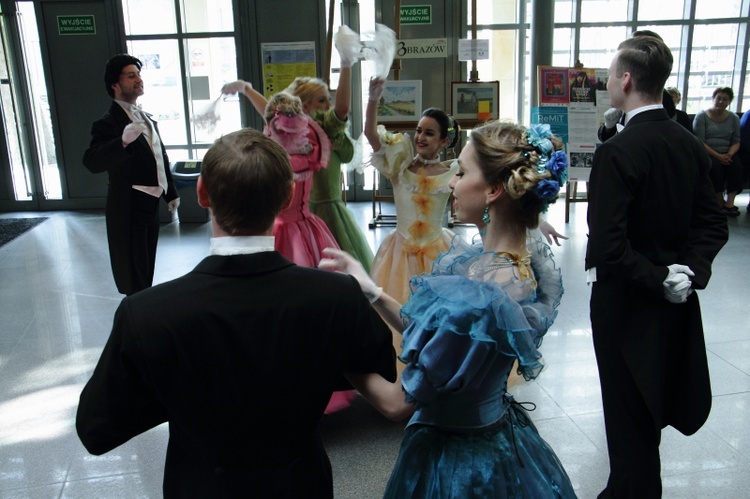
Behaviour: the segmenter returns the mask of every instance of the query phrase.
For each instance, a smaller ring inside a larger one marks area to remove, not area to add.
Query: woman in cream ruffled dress
[[[415,131],[413,142],[406,135],[387,132],[384,126],[377,124],[377,105],[383,91],[384,81],[380,79],[373,79],[370,84],[370,91],[364,133],[373,150],[372,163],[381,174],[392,182],[394,194],[397,219],[397,229],[387,236],[378,249],[370,273],[373,279],[386,293],[402,303],[407,301],[409,294],[409,278],[429,271],[438,255],[449,248],[454,233],[443,227],[444,214],[451,191],[449,184],[459,166],[453,161],[440,161],[439,156],[441,150],[455,145],[459,135],[459,125],[441,109],[431,108],[424,111]],[[395,345],[399,354],[401,345]]]

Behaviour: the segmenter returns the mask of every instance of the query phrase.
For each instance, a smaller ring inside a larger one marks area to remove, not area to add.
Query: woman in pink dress
[[[291,165],[294,172],[295,189],[289,204],[277,218],[274,227],[275,249],[299,266],[316,267],[322,256],[322,249],[328,247],[339,247],[330,231],[322,219],[311,213],[308,206],[310,196],[313,173],[327,166],[330,155],[331,144],[323,130],[303,112],[301,101],[298,97],[282,92],[273,96],[266,105],[264,134],[283,146],[290,155]]]

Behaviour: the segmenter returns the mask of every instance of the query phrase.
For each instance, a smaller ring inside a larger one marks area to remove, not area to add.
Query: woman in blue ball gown
[[[507,392],[507,380],[516,360],[519,372],[528,380],[536,377],[542,368],[539,345],[554,320],[563,289],[561,275],[541,237],[528,237],[549,203],[554,201],[567,176],[567,163],[559,141],[551,135],[547,125],[526,128],[507,123],[494,122],[474,130],[458,160],[459,169],[451,183],[458,218],[477,225],[482,239],[467,245],[457,235],[451,248],[437,259],[431,273],[412,278],[410,300],[402,307],[373,283],[357,261],[338,249],[326,249],[320,267],[352,274],[380,314],[398,331],[403,331],[403,351],[400,358],[406,365],[399,382],[393,384],[376,375],[349,374],[349,379],[372,404],[392,420],[412,415],[384,496],[391,498],[487,498],[492,497],[535,498],[576,497],[570,481],[555,453],[540,436],[524,408]]]

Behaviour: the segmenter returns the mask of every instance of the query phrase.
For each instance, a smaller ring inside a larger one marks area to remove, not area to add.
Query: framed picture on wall
[[[377,118],[379,122],[393,122],[418,121],[422,110],[422,80],[395,80],[385,82],[385,89],[378,103],[377,114]]]
[[[451,112],[454,118],[458,119],[480,121],[484,121],[492,119],[497,119],[499,115],[499,81],[479,82],[473,82],[455,81],[451,83]]]
[[[552,67],[538,66],[538,99],[540,106],[563,105],[567,105],[570,101],[569,95],[568,74],[568,68],[558,68]]]

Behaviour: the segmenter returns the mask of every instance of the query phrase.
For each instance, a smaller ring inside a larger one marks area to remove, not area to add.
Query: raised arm
[[[335,96],[334,109],[337,118],[342,121],[346,121],[350,110],[351,98],[351,66],[344,67],[343,60],[338,85]]]
[[[265,111],[267,100],[264,96],[253,88],[251,83],[242,80],[238,80],[224,85],[221,90],[222,94],[227,94],[229,95],[238,93],[242,93],[251,103],[261,116],[265,116]]]
[[[373,152],[379,151],[381,147],[380,139],[377,130],[377,112],[378,102],[383,93],[384,89],[385,81],[378,78],[374,78],[370,81],[369,90],[369,95],[365,118],[364,133],[369,143],[372,148]]]

